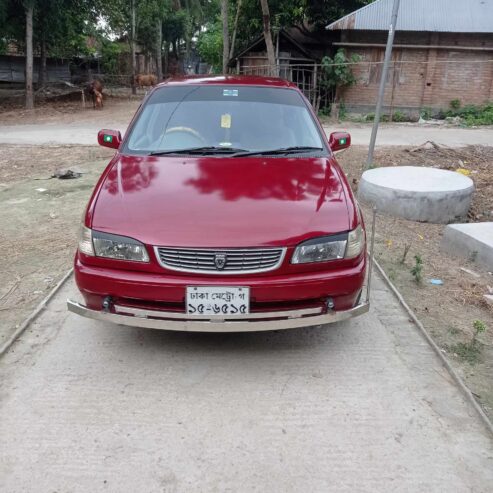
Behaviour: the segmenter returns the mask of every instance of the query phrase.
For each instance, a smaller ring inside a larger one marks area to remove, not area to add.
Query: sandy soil
[[[104,168],[112,153],[105,148],[71,147],[36,147],[0,146],[0,157],[0,248],[3,253],[0,257],[1,282],[0,287],[0,343],[5,340],[47,294],[70,267],[76,246],[77,233],[83,211],[96,180]],[[59,168],[75,168],[84,174],[80,179],[62,180],[49,177]]]

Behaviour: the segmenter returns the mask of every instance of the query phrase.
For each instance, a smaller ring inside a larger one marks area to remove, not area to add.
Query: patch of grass
[[[450,349],[462,359],[468,362],[473,365],[480,361],[482,345],[477,339],[478,335],[483,333],[487,330],[487,326],[483,321],[479,320],[474,320],[473,325],[474,332],[470,341],[466,342],[460,342],[450,347]]]
[[[423,261],[420,255],[416,254],[414,257],[415,261],[415,264],[410,271],[414,279],[417,284],[421,284],[422,280],[423,272]]]
[[[320,108],[318,114],[318,116],[322,118],[326,118],[330,116],[331,110],[331,106],[325,106],[327,107]]]
[[[449,104],[451,109],[456,110],[458,110],[461,106],[461,101],[458,99],[452,99]]]
[[[346,106],[345,105],[344,101],[341,100],[339,106],[339,120],[342,120],[346,118],[347,114]]]
[[[463,122],[466,126],[493,125],[493,102],[490,102],[480,106],[472,105],[467,105],[463,107],[454,108],[451,104],[451,109],[444,113],[446,117],[460,117]]]
[[[397,110],[393,113],[392,117],[392,121],[395,122],[404,122],[409,121],[409,118],[402,112],[398,110]]]
[[[375,113],[369,113],[365,115],[364,120],[367,122],[373,122],[375,118]],[[388,115],[382,114],[380,117],[380,122],[389,122],[389,120],[390,120]]]
[[[448,331],[450,335],[455,336],[459,334],[460,332],[461,331],[457,328],[453,326],[449,327]]]
[[[452,352],[456,354],[460,358],[466,361],[472,365],[476,364],[479,361],[481,353],[481,349],[478,344],[474,344],[470,342],[465,343],[459,342],[451,347]]]
[[[432,108],[427,107],[423,107],[420,112],[420,117],[424,119],[425,120],[430,120],[432,117],[433,112]]]

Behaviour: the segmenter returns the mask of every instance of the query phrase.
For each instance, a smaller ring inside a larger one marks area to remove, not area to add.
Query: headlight
[[[292,263],[295,264],[326,261],[345,258],[344,257],[347,241],[347,234],[343,234],[337,235],[316,238],[307,241],[297,246],[292,258]]]
[[[292,258],[292,263],[296,264],[327,261],[346,258],[354,258],[360,255],[364,247],[364,231],[360,225],[348,233],[334,235],[316,238],[307,241],[297,246]]]
[[[140,242],[131,238],[92,230],[86,227],[82,227],[79,243],[79,251],[87,255],[123,260],[133,261],[148,262],[149,258],[148,254],[144,245]]]

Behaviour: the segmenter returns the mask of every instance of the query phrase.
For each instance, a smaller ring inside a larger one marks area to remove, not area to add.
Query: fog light
[[[102,306],[103,311],[108,312],[110,311],[111,303],[111,297],[109,296],[107,296],[103,299]]]
[[[332,298],[328,297],[326,301],[326,305],[328,310],[333,310],[335,306],[335,304]]]

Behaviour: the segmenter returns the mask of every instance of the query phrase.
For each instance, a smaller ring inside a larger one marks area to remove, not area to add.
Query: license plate
[[[249,287],[203,287],[205,286],[195,287],[191,286],[186,288],[186,304],[187,314],[192,315],[240,315],[249,313]]]

